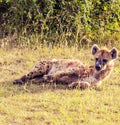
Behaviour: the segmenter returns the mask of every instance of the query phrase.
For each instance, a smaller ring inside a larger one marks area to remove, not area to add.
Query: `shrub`
[[[0,16],[1,14],[0,25],[1,25],[0,32],[1,37],[4,37],[10,35],[17,35],[17,39],[22,36],[22,37],[27,38],[34,34],[38,36],[37,41],[41,43],[43,43],[61,44],[61,43],[69,45],[78,44],[88,43],[89,43],[91,39],[92,41],[99,42],[103,41],[105,36],[110,36],[111,34],[115,34],[120,31],[120,1],[118,0],[115,1],[111,0],[94,0],[90,1],[86,0],[16,0],[18,1],[10,0],[1,0],[0,5]],[[32,43],[34,42],[29,42]]]

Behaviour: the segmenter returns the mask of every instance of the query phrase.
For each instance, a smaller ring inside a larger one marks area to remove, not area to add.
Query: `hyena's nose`
[[[95,67],[97,71],[101,70],[101,65],[97,64],[96,63]]]

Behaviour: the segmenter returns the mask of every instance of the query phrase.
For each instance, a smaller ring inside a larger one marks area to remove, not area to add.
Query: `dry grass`
[[[78,52],[76,48],[56,48],[58,47],[53,48],[41,47],[36,49],[16,49],[6,50],[0,49],[0,77],[1,75],[0,84],[0,124],[9,125],[40,125],[38,124],[45,125],[78,125],[82,124],[87,125],[87,124],[92,125],[100,125],[98,124],[107,125],[118,125],[120,122],[120,81],[119,72],[120,74],[119,58],[116,62],[115,69],[110,78],[103,82],[102,86],[99,88],[88,89],[83,91],[77,90],[73,90],[71,91],[66,89],[66,85],[47,84],[35,85],[30,83],[21,86],[13,85],[12,80],[19,77],[24,74],[30,71],[35,62],[39,60],[57,58],[68,58],[79,59],[87,64],[93,64],[93,58],[90,53],[90,49],[88,50],[82,49]]]

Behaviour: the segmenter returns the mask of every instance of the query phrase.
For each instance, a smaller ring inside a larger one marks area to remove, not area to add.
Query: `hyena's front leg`
[[[69,85],[68,84],[68,89],[72,89],[76,88],[81,89],[85,89],[90,87],[90,83],[82,81],[78,81],[74,82]]]
[[[29,82],[30,81],[35,83],[42,82],[43,82],[43,75],[48,73],[48,72],[51,68],[52,67],[52,63],[51,62],[41,61],[43,62],[39,62],[39,64],[35,65],[32,71],[29,73],[23,76],[19,79],[14,80],[13,83],[14,84],[24,84],[25,82]]]

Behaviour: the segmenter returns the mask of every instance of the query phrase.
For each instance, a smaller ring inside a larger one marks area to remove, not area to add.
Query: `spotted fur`
[[[92,48],[92,53],[94,57],[95,61],[95,64],[92,66],[87,66],[83,64],[78,60],[65,59],[61,60],[56,60],[56,59],[45,61],[41,61],[37,64],[36,64],[31,72],[23,76],[19,79],[14,80],[13,84],[22,84],[30,81],[34,83],[48,82],[53,82],[62,83],[66,84],[67,82],[69,88],[73,89],[74,88],[79,88],[84,89],[94,85],[100,85],[102,80],[109,76],[113,69],[114,65],[114,60],[117,59],[118,53],[117,49],[115,48],[114,48],[111,50],[110,51],[106,49],[99,49],[99,48],[95,43]]]

